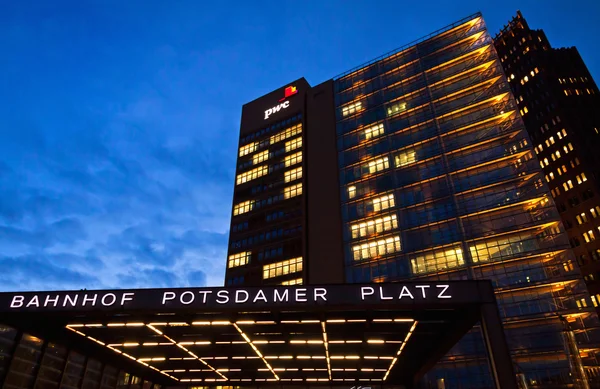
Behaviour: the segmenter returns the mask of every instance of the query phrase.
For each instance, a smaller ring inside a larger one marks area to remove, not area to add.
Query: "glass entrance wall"
[[[17,330],[9,326],[0,324],[0,388],[5,389],[96,389],[139,388],[142,380],[114,367],[83,355],[58,344],[44,340]],[[144,389],[160,389],[160,385],[154,384],[150,381],[144,381]],[[118,380],[122,377],[127,377],[128,381]]]

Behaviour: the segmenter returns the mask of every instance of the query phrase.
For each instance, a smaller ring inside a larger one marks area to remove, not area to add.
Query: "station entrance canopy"
[[[502,370],[512,378],[509,358],[491,284],[487,281],[447,281],[442,282],[411,282],[390,284],[258,287],[238,288],[196,288],[0,293],[0,322],[63,344],[104,361],[108,360],[141,376],[168,387],[221,386],[319,385],[362,386],[394,385],[410,387],[467,332],[480,321],[498,387],[513,387],[510,383],[502,384]]]

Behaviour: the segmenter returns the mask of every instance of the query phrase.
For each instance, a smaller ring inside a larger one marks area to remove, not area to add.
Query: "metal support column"
[[[497,306],[497,304],[487,303],[482,305],[480,311],[482,330],[492,373],[497,389],[518,389],[509,350]]]

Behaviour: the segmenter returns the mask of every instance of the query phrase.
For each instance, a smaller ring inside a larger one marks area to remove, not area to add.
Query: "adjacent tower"
[[[576,48],[552,48],[543,30],[531,30],[521,13],[517,11],[517,16],[495,37],[495,44],[512,90],[515,96],[527,130],[534,144],[534,149],[559,210],[573,249],[591,294],[591,301],[594,307],[600,306],[600,188],[598,179],[600,172],[600,92]]]

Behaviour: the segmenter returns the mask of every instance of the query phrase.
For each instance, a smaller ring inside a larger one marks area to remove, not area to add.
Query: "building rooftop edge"
[[[482,17],[482,13],[480,11],[468,16],[430,33],[427,35],[420,38],[414,40],[402,46],[392,50],[368,61],[362,64],[352,68],[337,75],[333,77],[334,81],[339,79],[347,75],[387,57],[413,46],[435,36],[451,29],[459,25],[464,23],[477,17]]]

